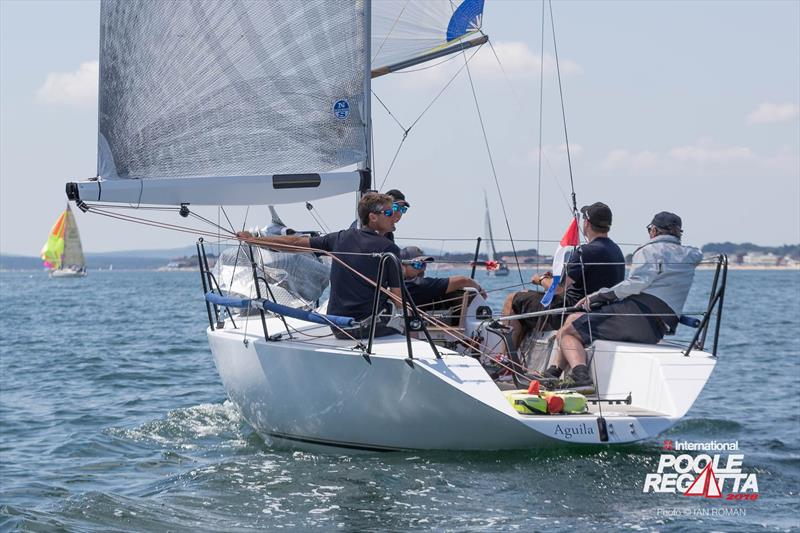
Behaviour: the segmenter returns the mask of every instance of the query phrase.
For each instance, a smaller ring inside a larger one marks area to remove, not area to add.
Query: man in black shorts
[[[280,236],[254,237],[248,232],[238,232],[236,236],[247,242],[289,252],[307,252],[313,249],[328,251],[341,262],[333,260],[331,268],[330,296],[327,311],[331,315],[351,317],[366,324],[366,319],[371,316],[375,286],[362,278],[359,273],[376,283],[380,259],[372,254],[389,253],[399,255],[400,250],[393,242],[385,238],[386,233],[394,230],[395,211],[393,198],[385,194],[367,193],[359,200],[358,213],[361,227],[344,230],[317,237],[299,236]],[[351,329],[332,328],[336,338],[365,338],[369,333],[369,326],[362,325]],[[400,297],[400,280],[396,269],[389,266],[385,271],[384,285],[396,296]],[[400,333],[378,321],[375,332],[376,337]],[[381,294],[380,305],[386,304],[386,294]]]
[[[399,255],[402,261],[405,284],[413,301],[417,306],[425,306],[443,298],[447,294],[468,287],[475,287],[485,299],[488,295],[475,280],[462,275],[443,278],[425,277],[426,264],[435,261],[433,257],[425,254],[421,249],[415,246],[410,246],[402,249]]]
[[[605,287],[614,285],[625,278],[625,260],[621,249],[608,236],[612,221],[612,212],[606,204],[599,202],[580,208],[583,216],[582,231],[588,242],[578,247],[572,254],[565,268],[566,272],[564,285],[557,288],[556,294],[547,309],[556,309],[573,306],[585,296]],[[521,314],[546,310],[541,304],[541,299],[552,283],[552,272],[547,272],[543,275],[534,275],[531,279],[531,283],[541,286],[545,292],[531,291],[516,292],[507,297],[502,312],[504,316]],[[511,321],[513,347],[517,347],[523,338],[532,331],[545,331],[558,330],[562,325],[564,318],[560,313]]]
[[[650,240],[634,252],[631,272],[626,280],[588,295],[579,302],[590,313],[576,313],[568,317],[564,326],[558,331],[559,351],[555,359],[556,371],[548,369],[547,373],[557,378],[563,368],[571,367],[571,378],[565,381],[564,386],[587,386],[592,384],[584,347],[599,339],[650,344],[658,343],[667,332],[674,332],[693,281],[695,267],[703,258],[699,249],[681,245],[682,225],[680,217],[670,212],[659,212],[647,227]]]

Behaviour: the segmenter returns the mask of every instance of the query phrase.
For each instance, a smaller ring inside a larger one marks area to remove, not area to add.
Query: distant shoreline
[[[106,268],[94,268],[88,267],[86,271],[93,272],[199,272],[198,268],[185,267],[171,268],[160,267],[154,268],[122,268],[110,270]],[[729,264],[729,270],[775,271],[800,271],[800,266],[755,265]],[[472,267],[463,263],[435,262],[430,263],[427,270],[431,272],[446,272],[452,270],[468,270]],[[36,268],[0,268],[0,273],[15,272],[36,272],[47,273],[46,269]],[[520,270],[533,272],[538,271],[544,272],[550,269],[549,265],[543,263],[539,265],[521,265]],[[700,264],[696,270],[712,270],[716,268],[716,264]],[[477,272],[486,271],[484,267],[478,265]],[[516,267],[509,266],[509,270],[516,271]]]

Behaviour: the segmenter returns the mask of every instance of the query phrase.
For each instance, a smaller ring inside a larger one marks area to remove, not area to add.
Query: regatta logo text
[[[553,435],[559,435],[567,439],[571,439],[575,435],[594,435],[594,430],[592,426],[582,422],[579,426],[562,426],[561,424],[557,424]]]
[[[702,496],[708,498],[722,498],[726,500],[757,500],[759,496],[756,473],[743,473],[742,466],[745,454],[732,454],[723,459],[721,455],[713,455],[702,454],[695,457],[688,454],[675,455],[662,453],[656,473],[647,473],[642,492],[673,493],[679,492],[686,496]]]

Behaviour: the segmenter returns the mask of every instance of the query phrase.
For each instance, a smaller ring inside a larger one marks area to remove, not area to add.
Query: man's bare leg
[[[524,334],[524,328],[519,320],[507,320],[505,324],[512,329],[512,342],[515,349],[519,347],[521,341]],[[513,314],[512,304],[514,296],[518,293],[512,293],[506,298],[501,312],[501,316],[508,316]]]
[[[572,371],[573,378],[578,384],[585,385],[590,385],[592,381],[586,364],[587,358],[582,338],[572,324],[582,313],[569,316],[564,325],[558,332],[557,336],[559,344],[559,349],[556,357],[555,364],[562,369],[568,366]]]

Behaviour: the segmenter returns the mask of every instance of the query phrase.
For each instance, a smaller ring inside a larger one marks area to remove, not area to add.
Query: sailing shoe
[[[574,390],[589,394],[594,393],[595,387],[588,369],[585,365],[579,365],[572,369],[571,373],[563,379],[544,383],[542,383],[542,387],[548,390],[563,390],[567,389]]]
[[[556,379],[560,378],[562,373],[562,369],[554,365],[550,365],[543,373],[543,377]]]

